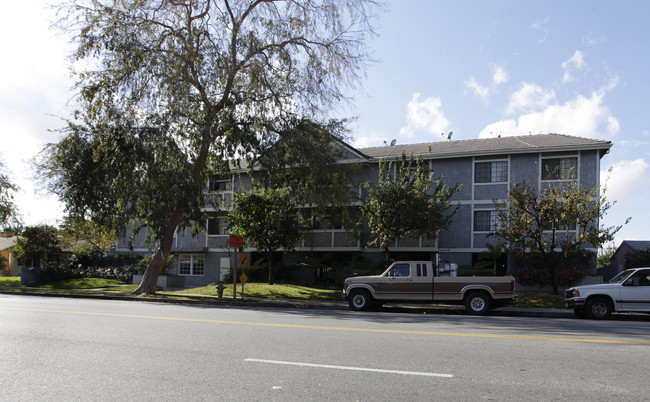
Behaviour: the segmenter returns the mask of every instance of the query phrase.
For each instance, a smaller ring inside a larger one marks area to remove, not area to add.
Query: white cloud
[[[442,110],[442,103],[439,97],[429,97],[421,101],[419,100],[421,93],[415,93],[407,106],[407,126],[400,129],[400,136],[408,138],[413,138],[416,131],[424,131],[433,134],[439,134],[449,129],[450,122],[445,116]]]
[[[616,162],[607,169],[601,172],[601,183],[608,188],[605,195],[608,200],[619,202],[624,202],[629,201],[635,198],[639,199],[646,193],[650,187],[650,176],[648,173],[650,165],[643,159],[638,159],[634,160],[624,160]]]
[[[380,146],[384,145],[382,141],[386,141],[384,133],[372,133],[374,134],[365,135],[357,137],[354,139],[351,145],[356,148],[362,148]]]
[[[511,113],[520,110],[528,111],[516,119],[503,120],[486,126],[479,135],[482,138],[499,135],[507,136],[546,133],[558,133],[591,138],[612,139],[620,130],[619,121],[612,115],[604,103],[604,97],[607,92],[616,86],[615,79],[588,97],[579,94],[573,99],[562,104],[552,103],[552,92],[545,91],[535,85],[525,86],[514,94],[508,109]],[[542,99],[534,100],[536,94],[543,95]]]
[[[601,35],[600,37],[594,37],[594,36],[593,32],[591,32],[584,37],[583,36],[582,41],[585,46],[593,46],[601,44],[606,43],[606,39],[605,37]]]
[[[551,90],[546,90],[539,86],[539,85],[523,82],[518,90],[511,94],[509,103],[506,109],[506,114],[510,115],[519,112],[530,112],[536,110],[545,108],[555,100],[555,93]]]
[[[476,95],[483,99],[487,98],[489,95],[489,89],[486,87],[484,87],[479,84],[478,83],[474,77],[470,77],[470,79],[465,82],[465,87],[470,90]]]
[[[477,82],[477,80],[473,76],[468,79],[464,84],[466,88],[482,99],[485,100],[490,96],[491,92],[496,90],[497,86],[498,86],[508,81],[509,77],[507,71],[502,67],[497,65],[493,65],[492,68],[493,72],[492,77],[492,82],[490,87],[483,86]]]
[[[547,39],[549,35],[549,30],[547,26],[550,20],[548,16],[545,19],[534,23],[531,25],[531,29],[538,31],[542,34],[542,35],[538,41],[538,45],[544,43]]]
[[[576,50],[572,57],[562,63],[562,66],[564,70],[564,75],[562,81],[564,83],[573,81],[573,74],[578,71],[583,69],[587,66],[584,61],[584,57],[582,51]]]
[[[504,83],[508,81],[509,77],[508,74],[503,67],[495,65],[493,68],[493,85],[496,86]]]

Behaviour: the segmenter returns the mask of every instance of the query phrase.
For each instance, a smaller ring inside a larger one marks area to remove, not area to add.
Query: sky
[[[392,0],[376,20],[377,37],[368,43],[376,62],[368,68],[360,90],[353,93],[353,101],[335,112],[336,117],[356,117],[350,126],[352,146],[379,146],[394,139],[401,144],[444,141],[442,134],[453,131],[453,140],[546,133],[556,133],[612,141],[613,147],[601,161],[601,183],[607,187],[606,199],[616,202],[601,223],[607,227],[622,224],[628,216],[633,219],[615,236],[617,245],[624,240],[648,240],[650,184],[650,32],[650,1],[590,1]],[[71,114],[74,94],[67,58],[73,46],[50,26],[56,15],[47,0],[25,0],[5,3],[0,19],[0,53],[5,61],[0,66],[0,158],[9,169],[10,179],[21,187],[15,198],[26,225],[59,223],[64,212],[56,198],[43,192],[28,162],[48,143],[58,141],[62,118]]]

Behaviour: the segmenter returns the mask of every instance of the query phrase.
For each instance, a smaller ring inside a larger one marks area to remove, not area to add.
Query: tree
[[[521,257],[531,253],[541,258],[550,277],[554,293],[558,295],[558,281],[557,268],[562,260],[574,252],[585,252],[586,247],[598,248],[604,243],[612,241],[614,236],[623,226],[603,227],[598,224],[613,204],[605,200],[604,193],[599,195],[599,187],[589,188],[571,180],[557,184],[549,184],[539,191],[524,182],[516,183],[511,187],[507,200],[493,200],[497,215],[496,229],[491,235],[496,236],[504,242],[507,250]]]
[[[611,265],[611,259],[615,253],[616,250],[613,244],[608,247],[604,247],[600,248],[598,253],[597,260],[597,269],[608,267]]]
[[[16,257],[24,261],[26,266],[40,267],[43,262],[57,262],[63,253],[58,230],[55,227],[47,225],[38,225],[36,226],[30,226],[26,227],[17,241],[15,253]]]
[[[269,276],[268,281],[271,286],[274,282],[274,276],[272,258],[272,253],[280,249],[287,251],[293,250],[297,242],[301,240],[305,225],[294,201],[288,190],[283,189],[257,188],[245,193],[234,194],[233,207],[229,212],[230,223],[233,233],[243,237],[248,244],[265,253],[268,261]]]
[[[60,228],[61,241],[76,253],[82,253],[94,250],[107,253],[117,240],[114,232],[107,232],[101,227],[92,221],[72,216],[65,216]]]
[[[650,249],[646,249],[644,250],[633,250],[626,254],[625,259],[625,263],[624,265],[626,269],[632,268],[645,267],[650,266]]]
[[[14,192],[18,191],[18,187],[13,183],[5,172],[7,170],[5,165],[0,159],[0,226],[4,229],[20,227],[20,217],[17,206],[14,201]]]
[[[39,167],[51,189],[61,198],[72,215],[89,218],[121,235],[129,224],[145,228],[150,242],[157,250],[135,294],[154,293],[157,278],[170,252],[174,234],[200,220],[207,201],[204,192],[208,177],[213,173],[226,171],[229,160],[240,158],[255,160],[286,134],[293,132],[303,119],[318,121],[334,106],[349,99],[345,91],[356,86],[369,58],[364,44],[366,37],[373,34],[370,23],[376,4],[368,0],[278,1],[266,0],[79,0],[63,6],[66,14],[60,25],[74,32],[77,47],[71,58],[86,69],[77,73],[80,110],[64,130],[65,138],[45,150]]]
[[[367,184],[368,194],[361,207],[362,216],[366,219],[371,232],[371,239],[368,245],[378,246],[385,251],[386,262],[390,260],[390,248],[395,239],[402,237],[417,238],[422,235],[435,240],[439,231],[448,228],[458,207],[452,208],[450,200],[453,195],[460,190],[460,184],[449,188],[444,182],[444,176],[435,179],[427,164],[420,158],[402,156],[401,161],[397,163],[380,161],[378,184]]]

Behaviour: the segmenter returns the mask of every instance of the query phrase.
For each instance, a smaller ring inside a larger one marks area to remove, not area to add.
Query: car
[[[608,319],[612,312],[641,312],[650,313],[650,266],[625,270],[614,277],[607,283],[572,287],[566,290],[565,297],[565,308],[574,309],[575,314],[580,317],[588,317],[594,319]]]

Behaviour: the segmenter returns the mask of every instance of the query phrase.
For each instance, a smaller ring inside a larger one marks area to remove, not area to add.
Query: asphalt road
[[[650,382],[647,375],[650,364],[650,322],[621,320],[603,321],[520,317],[410,314],[387,312],[360,313],[348,311],[304,310],[192,306],[136,302],[0,295],[0,378],[1,400],[122,400],[300,401],[311,400],[351,401],[512,400],[650,401]]]

